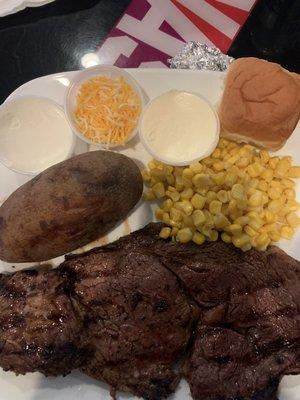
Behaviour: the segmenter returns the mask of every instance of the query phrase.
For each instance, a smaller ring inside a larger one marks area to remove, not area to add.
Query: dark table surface
[[[61,71],[74,70],[82,68],[80,61],[83,55],[90,51],[94,51],[98,47],[129,4],[131,0],[58,0],[42,7],[26,9],[16,14],[0,18],[0,104],[16,88],[27,81],[43,75]],[[300,72],[300,0],[259,0],[253,11],[229,50],[229,54],[234,57],[249,56],[255,56],[278,62],[292,71]]]

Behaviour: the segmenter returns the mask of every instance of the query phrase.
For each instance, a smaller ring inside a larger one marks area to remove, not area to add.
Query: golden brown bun
[[[300,117],[300,76],[289,72],[277,64],[254,58],[240,58],[232,63],[228,72],[219,113],[221,124],[221,135],[235,141],[250,143],[273,150],[277,150],[283,146],[292,133]]]

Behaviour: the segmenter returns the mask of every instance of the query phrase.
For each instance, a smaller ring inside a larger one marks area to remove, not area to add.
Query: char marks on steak
[[[192,298],[198,303],[202,315],[197,328],[193,345],[185,365],[185,375],[190,385],[193,398],[197,400],[214,400],[249,399],[253,400],[272,399],[276,392],[279,380],[284,374],[300,372],[300,262],[295,260],[276,247],[271,247],[265,252],[252,251],[244,252],[231,245],[219,241],[204,243],[200,248],[194,244],[182,245],[169,242],[158,242],[155,246],[155,253],[160,255],[166,267],[173,271],[181,281]]]
[[[18,374],[38,371],[48,375],[64,375],[86,362],[89,351],[78,346],[78,341],[81,330],[81,324],[75,314],[70,300],[64,291],[64,281],[55,270],[49,271],[42,271],[29,270],[9,275],[0,275],[0,365],[5,370],[12,370]]]
[[[300,263],[275,247],[271,247],[265,252],[249,251],[245,253],[221,241],[207,242],[200,247],[193,243],[181,244],[159,239],[160,224],[150,224],[144,228],[113,243],[81,255],[69,256],[57,271],[20,273],[0,277],[0,366],[21,373],[38,370],[46,374],[66,373],[73,367],[80,367],[88,375],[107,381],[113,388],[127,391],[151,400],[161,399],[173,391],[180,377],[174,366],[180,354],[184,353],[189,340],[191,345],[182,371],[189,382],[194,400],[275,400],[278,384],[283,374],[300,373]],[[76,351],[68,351],[62,362],[62,350],[66,346]],[[32,343],[39,352],[28,352]]]
[[[83,372],[97,379],[106,381],[115,389],[131,392],[146,399],[161,399],[173,392],[179,380],[179,375],[174,368],[179,356],[183,355],[191,334],[191,327],[195,319],[195,309],[180,286],[174,274],[164,267],[157,256],[140,245],[139,239],[143,237],[143,231],[136,235],[129,236],[109,245],[79,256],[71,257],[61,265],[61,271],[70,283],[72,299],[85,317],[85,340],[95,348],[94,357],[82,368]]]

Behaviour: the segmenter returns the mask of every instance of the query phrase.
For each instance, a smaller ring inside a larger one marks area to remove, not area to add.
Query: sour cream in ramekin
[[[146,107],[141,118],[139,129],[140,137],[142,142],[151,155],[155,158],[167,164],[176,165],[188,165],[193,163],[210,155],[214,150],[217,145],[219,138],[219,120],[217,114],[207,100],[198,95],[184,91],[172,90],[161,95],[152,100]]]
[[[72,155],[74,147],[74,137],[64,113],[63,109],[53,101],[45,98],[34,96],[25,96],[3,104],[0,108],[0,160],[5,166],[14,171],[29,175],[33,175],[37,174],[51,166],[68,158]]]

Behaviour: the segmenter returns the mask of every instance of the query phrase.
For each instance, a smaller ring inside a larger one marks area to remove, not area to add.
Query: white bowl
[[[220,129],[220,123],[218,115],[216,111],[209,101],[204,97],[196,93],[185,91],[184,92],[198,97],[202,99],[208,105],[210,109],[213,113],[215,117],[215,126],[214,139],[211,144],[207,151],[199,153],[199,155],[192,159],[186,159],[183,161],[177,161],[173,159],[167,157],[163,157],[156,152],[149,144],[145,137],[142,127],[143,116],[147,113],[147,110],[151,107],[152,103],[162,96],[174,90],[171,90],[160,95],[152,99],[146,106],[143,111],[141,116],[138,130],[140,139],[143,145],[146,149],[153,157],[155,159],[162,162],[162,163],[167,164],[174,166],[183,166],[190,165],[207,157],[214,151],[219,141]]]
[[[109,146],[105,143],[96,142],[89,139],[78,129],[75,119],[74,114],[76,108],[77,94],[80,87],[84,82],[94,77],[103,75],[112,78],[123,77],[126,82],[132,87],[140,99],[141,103],[141,109],[142,111],[145,104],[145,100],[141,89],[139,85],[133,77],[123,69],[114,66],[106,65],[99,65],[83,70],[77,73],[71,82],[65,96],[64,104],[66,116],[73,131],[80,139],[89,144],[92,144],[101,148],[110,148],[120,146],[119,144],[110,144]],[[127,140],[126,144],[137,134],[139,122],[139,119],[136,127],[132,131]],[[139,117],[140,120],[141,115]]]
[[[17,102],[22,99],[31,99],[29,98],[40,99],[48,102],[54,105],[65,117],[64,109],[57,103],[53,100],[45,97],[34,95],[29,95],[25,96],[20,96],[13,100],[9,100],[4,102],[0,107],[0,111]],[[42,170],[34,172],[14,168],[9,159],[3,155],[2,156],[0,151],[0,162],[6,167],[12,171],[24,175],[31,176],[35,176],[41,172]],[[58,162],[64,161],[72,156],[74,152],[75,144],[75,137],[70,129],[71,140],[71,144],[69,149],[65,157],[61,158]],[[54,164],[50,164],[47,168],[53,165]],[[28,143],[29,147],[32,144]],[[59,143],[56,144],[59,146]],[[66,120],[67,122],[67,117]]]

